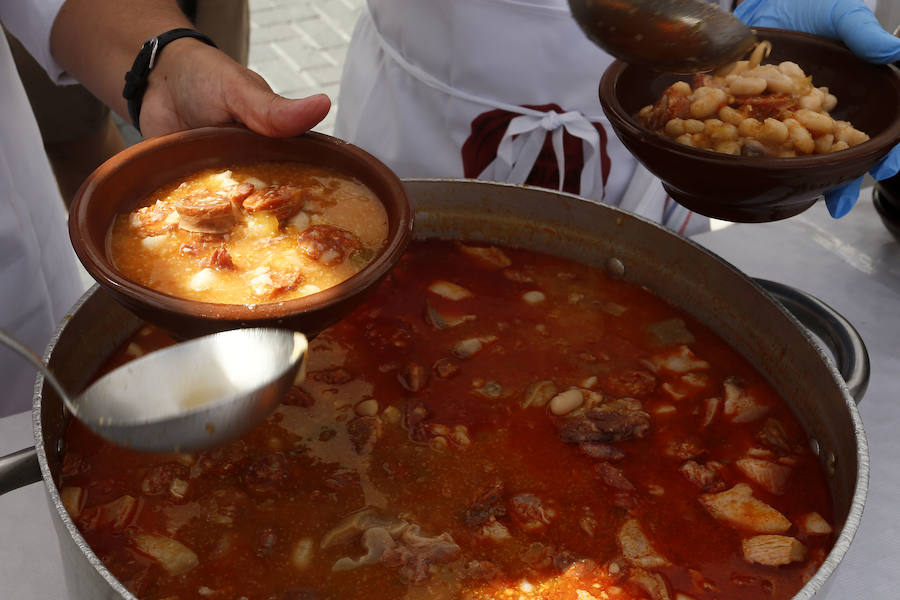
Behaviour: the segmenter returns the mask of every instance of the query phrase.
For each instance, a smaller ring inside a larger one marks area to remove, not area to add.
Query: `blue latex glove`
[[[859,0],[745,0],[734,12],[735,16],[748,25],[796,30],[819,35],[842,41],[856,54],[867,61],[883,64],[900,61],[900,40],[883,29],[871,11]],[[858,199],[862,178],[825,192],[826,204],[832,216],[838,218],[848,213]],[[885,179],[900,172],[900,144],[881,161],[869,171],[876,180]]]

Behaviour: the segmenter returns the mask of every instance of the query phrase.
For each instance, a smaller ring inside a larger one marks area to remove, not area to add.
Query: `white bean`
[[[584,396],[580,389],[571,389],[560,393],[553,397],[550,401],[549,407],[551,412],[555,415],[559,416],[567,414],[579,408],[584,403]]]
[[[691,103],[690,108],[691,115],[696,119],[704,119],[712,116],[716,114],[721,106],[727,102],[727,95],[725,91],[717,88],[701,88],[694,93],[694,99]],[[703,92],[705,89],[710,91]]]
[[[670,137],[677,137],[681,135],[685,132],[684,125],[684,120],[678,117],[671,119],[666,123],[664,130],[666,134]]]
[[[734,80],[728,87],[728,92],[736,96],[754,96],[759,95],[767,88],[767,82],[764,78],[744,75]]]
[[[826,114],[817,112],[807,109],[800,109],[795,112],[795,118],[814,136],[818,136],[834,132],[835,128],[835,123],[833,119]]]
[[[767,118],[764,122],[762,128],[759,133],[759,139],[763,141],[772,142],[780,144],[787,140],[789,133],[787,126],[784,123],[773,118]]]
[[[368,399],[358,403],[355,407],[355,412],[361,416],[373,416],[378,413],[379,407],[377,400],[373,399]]]

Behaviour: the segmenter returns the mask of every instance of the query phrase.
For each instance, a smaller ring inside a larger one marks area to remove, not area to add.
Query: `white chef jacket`
[[[41,355],[57,325],[70,307],[85,290],[67,232],[64,206],[42,144],[39,130],[20,80],[5,37],[0,35],[0,202],[0,326]],[[56,81],[64,79],[63,71],[50,56],[50,29],[63,0],[29,0],[25,2],[0,2],[0,21],[29,51]],[[31,408],[35,368],[0,344],[0,417]]]
[[[566,0],[369,0],[357,24],[346,59],[337,106],[335,135],[363,147],[405,177],[468,177],[526,183],[543,142],[545,146],[536,170],[555,172],[538,184],[559,189],[559,171],[572,178],[566,190],[623,208],[662,223],[685,235],[708,229],[709,220],[682,207],[670,199],[659,181],[638,163],[618,139],[604,115],[598,97],[598,83],[613,58],[587,39],[572,17]],[[556,165],[561,153],[563,130],[570,144],[581,145],[582,164]],[[732,0],[721,0],[729,8]]]

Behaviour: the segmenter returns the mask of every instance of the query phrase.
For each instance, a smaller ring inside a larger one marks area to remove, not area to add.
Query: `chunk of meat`
[[[466,314],[458,314],[442,313],[433,307],[430,303],[426,302],[425,319],[428,324],[437,330],[442,330],[457,326],[476,319],[476,315]]]
[[[484,560],[470,560],[463,570],[461,577],[465,580],[476,581],[489,581],[494,579],[502,574],[501,569],[492,562]]]
[[[806,555],[806,547],[798,540],[790,536],[774,535],[759,535],[742,540],[742,550],[744,558],[747,562],[760,564],[768,566],[779,566],[802,561]]]
[[[681,374],[699,370],[709,369],[711,364],[695,356],[689,347],[685,345],[681,345],[674,349],[653,355],[649,360],[650,365],[657,371],[666,371],[674,373]]]
[[[712,398],[707,398],[704,402],[704,415],[701,427],[704,428],[708,427],[713,421],[718,413],[722,400],[719,398],[714,397]]]
[[[773,418],[768,418],[760,429],[756,435],[756,439],[761,442],[764,446],[779,456],[784,456],[792,453],[792,447],[785,429],[779,421]]]
[[[266,212],[275,216],[281,221],[288,220],[299,212],[304,206],[306,199],[304,190],[296,186],[285,185],[269,187],[262,190],[255,190],[244,199],[242,203],[243,208],[249,213]]]
[[[415,583],[420,583],[429,577],[429,565],[450,562],[456,558],[460,549],[449,533],[445,532],[438,536],[431,537],[422,535],[418,525],[410,524],[395,538],[396,544],[386,548],[381,558],[381,562],[387,567],[397,567],[399,575],[408,582]]]
[[[434,537],[422,534],[418,525],[405,520],[390,519],[379,514],[370,507],[352,515],[325,536],[322,543],[323,548],[349,542],[362,532],[362,543],[366,550],[365,554],[357,560],[345,556],[334,563],[332,570],[342,571],[380,562],[389,567],[397,568],[400,576],[410,583],[422,583],[429,575],[429,565],[453,561],[460,551],[448,532]]]
[[[680,440],[671,442],[666,445],[665,455],[682,460],[694,459],[703,455],[706,451],[699,441],[691,439],[686,440]]]
[[[455,283],[443,280],[437,280],[428,285],[428,290],[433,293],[446,299],[455,301],[464,299],[472,296],[472,293],[467,289]]]
[[[638,567],[653,568],[669,565],[670,561],[656,551],[645,534],[638,520],[633,518],[625,521],[617,534],[617,541],[621,552],[627,560]]]
[[[735,465],[752,481],[767,491],[771,493],[780,495],[784,493],[791,473],[791,467],[758,458],[741,458],[735,462]]]
[[[550,380],[541,380],[530,384],[525,391],[520,404],[523,408],[527,408],[531,406],[542,407],[546,405],[557,393],[558,389],[554,382]]]
[[[653,106],[649,114],[645,119],[645,125],[652,130],[659,130],[663,128],[668,121],[674,118],[690,118],[690,108],[691,102],[688,97],[680,87],[674,84],[665,90],[660,98]]]
[[[489,335],[479,337],[468,338],[455,343],[452,349],[452,353],[458,358],[470,358],[483,350],[485,346],[489,345],[498,340],[497,336]]]
[[[602,460],[609,461],[616,461],[620,460],[626,456],[625,452],[619,448],[613,445],[593,442],[586,442],[579,444],[579,449],[588,456]]]
[[[798,521],[798,528],[807,535],[826,535],[832,533],[833,529],[829,523],[817,512],[811,512],[800,517]]]
[[[80,529],[87,531],[103,528],[110,528],[114,530],[123,530],[132,523],[140,511],[142,504],[130,495],[124,495],[106,503],[86,508],[82,510],[78,524]]]
[[[138,551],[156,560],[169,575],[176,576],[181,575],[191,570],[199,564],[199,560],[195,552],[180,542],[172,538],[148,533],[136,532],[131,535],[131,542]]]
[[[695,342],[695,337],[688,329],[686,323],[681,318],[673,318],[662,321],[653,323],[647,326],[648,331],[653,337],[655,341],[658,345],[666,346],[678,344],[689,344]]]
[[[503,542],[512,538],[512,536],[505,525],[492,516],[480,527],[479,534],[480,537],[494,542]]]
[[[635,487],[627,478],[622,470],[606,462],[600,462],[595,465],[595,471],[602,482],[611,488],[623,491],[634,491]]]
[[[165,234],[177,228],[179,219],[178,214],[168,203],[158,201],[153,204],[141,208],[131,213],[129,224],[132,230],[142,237],[153,237]]]
[[[235,266],[231,257],[224,245],[220,245],[218,248],[214,249],[212,253],[200,260],[199,265],[202,268],[213,268],[219,270],[234,270]]]
[[[779,118],[784,112],[796,110],[798,107],[797,99],[792,95],[786,94],[766,94],[768,95],[743,97],[739,96],[734,97],[735,104],[739,106],[738,110],[745,118],[750,117],[762,121],[768,118],[774,118],[783,120]]]
[[[586,412],[586,416],[597,431],[603,435],[599,438],[578,441],[604,442],[614,442],[643,437],[650,428],[650,415],[644,411],[640,401],[632,398],[621,398],[592,407]]]
[[[167,462],[150,468],[146,473],[141,483],[141,491],[148,496],[157,496],[170,494],[173,485],[177,480],[186,481],[189,477],[189,469],[184,465],[172,462]]]
[[[397,522],[393,519],[384,516],[372,507],[366,507],[351,514],[346,517],[324,535],[319,545],[324,549],[341,545],[350,542],[367,530],[374,528],[385,528]]]
[[[642,397],[648,395],[653,392],[656,388],[657,383],[656,378],[653,374],[645,370],[639,369],[631,369],[607,377],[605,381],[601,385],[604,391],[614,396],[633,397]]]
[[[175,200],[172,203],[179,216],[179,228],[192,232],[211,234],[221,234],[228,233],[234,226],[236,222],[236,215],[232,204],[227,198],[208,192],[197,192]]]
[[[740,483],[728,490],[717,493],[704,494],[699,497],[699,501],[713,517],[734,527],[759,533],[782,533],[791,527],[791,522],[781,513],[769,505],[753,497],[753,490],[748,484]]]
[[[548,526],[556,515],[556,510],[550,506],[545,506],[542,500],[536,495],[529,493],[524,493],[511,497],[509,504],[510,509],[509,513],[514,522],[521,528],[527,531],[536,531],[544,529]]]
[[[404,389],[413,392],[418,392],[426,387],[428,380],[428,374],[424,367],[419,364],[414,362],[406,363],[406,364],[398,370],[397,377],[399,382]]]
[[[702,464],[692,461],[686,461],[679,469],[682,474],[692,483],[705,492],[710,493],[722,491],[727,487],[723,480],[720,477],[719,470],[723,467],[720,463],[713,461]]]
[[[76,486],[66,486],[60,490],[60,494],[61,500],[66,510],[73,519],[78,519],[85,505],[87,493],[83,488]]]
[[[489,485],[479,492],[471,505],[466,511],[463,517],[464,521],[468,526],[475,527],[485,524],[489,519],[497,517],[504,517],[507,513],[504,501],[504,485],[500,480]]]
[[[735,423],[743,423],[755,421],[764,416],[768,412],[769,407],[758,402],[749,392],[737,378],[729,377],[724,382],[724,388],[725,392],[723,413]]]
[[[302,232],[298,238],[300,250],[309,258],[326,266],[332,266],[344,262],[350,254],[362,247],[359,238],[351,232],[336,226],[323,224],[311,226]]]
[[[347,423],[347,430],[356,452],[363,455],[371,453],[375,445],[383,433],[383,424],[378,416],[360,416],[353,419]]]
[[[303,282],[304,278],[303,274],[297,269],[290,269],[275,271],[267,267],[260,267],[247,273],[248,282],[254,294],[261,298],[271,298],[285,292],[294,290]]]
[[[501,269],[509,266],[513,263],[506,254],[500,249],[493,246],[483,247],[471,246],[457,242],[456,245],[461,252],[475,263],[488,268]]]
[[[671,595],[668,584],[665,579],[661,574],[637,568],[630,570],[628,580],[643,589],[648,595],[651,600],[671,600]]]
[[[440,358],[431,366],[434,372],[440,379],[448,379],[458,374],[460,366],[450,359],[446,358]]]

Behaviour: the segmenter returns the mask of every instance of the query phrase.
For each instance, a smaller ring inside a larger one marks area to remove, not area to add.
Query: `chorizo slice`
[[[221,234],[228,233],[233,227],[236,221],[236,216],[231,201],[224,197],[206,192],[197,192],[173,201],[175,209],[179,216],[179,228],[191,232],[210,234]]]
[[[225,195],[237,208],[241,208],[244,202],[256,189],[254,185],[249,183],[240,183],[230,188]]]
[[[131,213],[130,220],[130,226],[140,237],[152,237],[164,234],[177,228],[178,216],[169,204],[159,201],[155,203],[141,208]]]
[[[362,246],[360,240],[351,232],[336,226],[320,224],[311,226],[302,232],[298,238],[300,250],[309,258],[326,266],[332,266],[342,263],[351,254]]]
[[[277,217],[280,221],[284,221],[296,215],[303,207],[306,201],[306,196],[303,189],[295,186],[286,185],[269,187],[263,190],[255,190],[246,197],[241,204],[248,213],[267,212]]]

